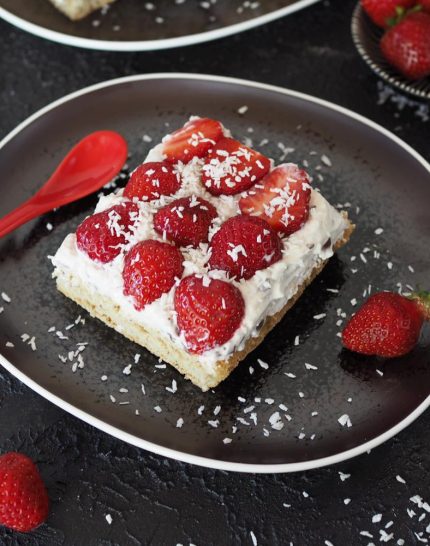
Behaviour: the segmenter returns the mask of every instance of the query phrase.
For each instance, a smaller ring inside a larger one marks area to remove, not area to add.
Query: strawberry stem
[[[395,16],[391,17],[386,20],[388,27],[392,27],[396,25],[402,21],[405,17],[412,13],[414,13],[422,10],[422,7],[419,3],[413,7],[409,9],[405,9],[404,7],[400,6],[396,6],[395,11],[396,12]]]
[[[410,299],[416,302],[423,315],[423,318],[428,321],[430,321],[430,291],[420,291],[422,290],[411,293]]]

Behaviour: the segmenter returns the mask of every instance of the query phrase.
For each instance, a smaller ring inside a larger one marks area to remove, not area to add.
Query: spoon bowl
[[[82,198],[98,190],[110,181],[119,173],[127,158],[127,143],[121,135],[112,131],[97,131],[86,136],[73,147],[61,162],[48,180],[38,191],[35,195],[0,220],[0,237],[2,237],[28,221],[50,210]]]

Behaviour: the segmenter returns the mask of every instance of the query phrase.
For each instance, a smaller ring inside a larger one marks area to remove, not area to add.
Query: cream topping
[[[283,240],[282,259],[268,268],[258,271],[250,280],[232,281],[240,290],[245,302],[245,314],[240,327],[229,341],[198,356],[199,360],[210,370],[217,361],[226,359],[234,352],[242,349],[249,338],[258,336],[259,330],[265,319],[279,311],[294,295],[316,265],[333,255],[333,246],[342,236],[348,225],[347,220],[325,200],[318,191],[312,189],[309,218],[301,229]],[[77,248],[75,234],[68,234],[52,261],[57,269],[71,272],[96,291],[111,298],[129,319],[147,327],[156,328],[178,346],[185,348],[185,343],[177,328],[173,302],[174,287],[160,298],[140,311],[135,310],[131,299],[123,294],[122,272],[124,259],[124,252],[109,263],[103,264],[95,262]],[[138,221],[124,248],[129,249],[137,242],[148,238],[162,240],[153,227],[153,215],[159,208],[179,198],[194,195],[202,197],[213,204],[219,213],[210,230],[209,240],[225,220],[241,212],[238,206],[240,195],[214,197],[205,189],[200,180],[203,161],[195,157],[188,165],[179,164],[175,167],[182,177],[182,186],[173,196],[164,196],[153,202],[137,202],[140,212]],[[184,258],[184,276],[196,273],[215,278],[227,279],[224,271],[208,271],[207,264],[209,257],[207,243],[203,243],[197,248],[181,248]],[[121,190],[101,197],[94,212],[101,212],[125,200]],[[150,151],[145,161],[158,161],[163,159],[161,143]]]

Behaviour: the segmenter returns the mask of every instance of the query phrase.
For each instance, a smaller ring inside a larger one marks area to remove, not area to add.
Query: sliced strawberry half
[[[172,167],[166,160],[162,162],[151,162],[143,163],[134,170],[124,190],[124,196],[130,199],[136,198],[143,201],[151,201],[159,199],[163,195],[171,195],[177,192],[181,185],[181,181],[179,174],[175,173]]]
[[[248,189],[266,174],[270,168],[270,160],[266,157],[258,152],[231,138],[223,138],[217,144],[206,159],[203,168],[202,177],[202,181],[207,190],[214,195],[233,195],[239,193]]]
[[[174,300],[175,310],[177,314],[177,322],[180,332],[184,335],[189,351],[200,354],[217,346],[223,345],[231,338],[241,323],[244,314],[245,304],[240,290],[228,282],[192,275],[183,279],[175,291]]]
[[[147,305],[158,299],[172,288],[177,278],[181,278],[183,271],[183,257],[181,253],[177,248],[170,244],[154,240],[146,240],[136,244],[125,256],[123,274],[124,290],[124,294],[132,297],[134,302],[135,309],[141,310]]]
[[[189,197],[178,199],[157,211],[154,217],[154,227],[157,232],[168,240],[174,242],[179,246],[186,246],[190,245],[196,247],[202,242],[207,242],[209,228],[213,219],[217,216],[217,212],[214,206],[207,201],[194,195]]]
[[[207,118],[198,118],[188,122],[180,129],[165,137],[163,144],[163,153],[168,161],[172,163],[182,162],[187,163],[194,157],[202,158],[208,154],[209,150],[213,148],[217,141],[221,139],[223,135],[223,130],[220,122]]]
[[[227,220],[214,235],[211,242],[211,255],[209,261],[210,269],[218,269],[226,271],[230,277],[249,279],[259,270],[266,268],[281,259],[281,241],[278,235],[264,219],[245,215],[238,215]]]
[[[294,164],[289,163],[278,166],[274,169],[240,199],[239,204],[240,209],[243,213],[260,217],[269,223],[276,231],[289,235],[300,229],[307,220],[309,215],[309,203],[311,195],[310,179],[308,173]]]
[[[84,220],[77,229],[76,233],[77,245],[80,250],[86,253],[91,260],[106,263],[111,261],[121,253],[122,245],[126,244],[128,234],[130,234],[138,219],[139,215],[139,209],[137,204],[130,202],[126,202],[114,206],[102,212],[91,215]]]

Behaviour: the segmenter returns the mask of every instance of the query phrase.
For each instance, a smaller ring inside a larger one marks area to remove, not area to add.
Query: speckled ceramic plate
[[[408,80],[392,67],[386,60],[382,54],[379,44],[384,31],[373,23],[358,3],[353,13],[351,27],[352,37],[359,53],[372,70],[383,79],[395,87],[402,91],[421,98],[430,99],[430,77],[415,81]]]
[[[30,223],[0,241],[0,304],[4,309],[0,316],[1,363],[14,375],[60,407],[112,435],[159,454],[202,465],[232,470],[271,472],[300,470],[337,462],[370,449],[400,431],[429,405],[430,368],[429,333],[427,329],[419,346],[408,356],[387,362],[343,351],[337,334],[344,320],[352,314],[369,292],[427,284],[430,277],[429,245],[430,239],[430,167],[416,152],[384,129],[351,112],[306,95],[261,84],[218,77],[168,74],[131,77],[100,84],[69,96],[38,112],[9,135],[0,145],[0,175],[3,189],[0,211],[2,215],[31,195],[44,181],[73,142],[95,129],[115,129],[127,137],[131,152],[129,164],[132,169],[165,133],[183,124],[191,113],[220,119],[241,139],[251,138],[253,146],[278,160],[296,161],[309,168],[315,184],[334,205],[348,209],[357,229],[349,244],[331,259],[327,267],[265,341],[216,390],[203,394],[177,372],[86,313],[56,291],[48,255],[54,254],[63,239],[93,208],[98,198],[94,195]],[[82,353],[84,366],[74,372],[75,352],[81,343],[88,343]],[[279,431],[271,426],[277,411],[284,427]],[[171,393],[172,381],[177,381],[177,392]],[[125,184],[126,172],[117,183]],[[135,354],[142,354],[137,364]]]
[[[41,37],[65,44],[93,49],[124,51],[152,50],[176,47],[208,41],[237,33],[282,17],[312,4],[320,0],[265,0],[261,2],[244,2],[244,0],[218,0],[214,2],[202,2],[198,0],[188,0],[182,3],[171,0],[160,0],[151,3],[140,0],[119,0],[106,11],[99,11],[78,22],[71,22],[53,7],[48,0],[0,0],[0,17],[20,28]]]

